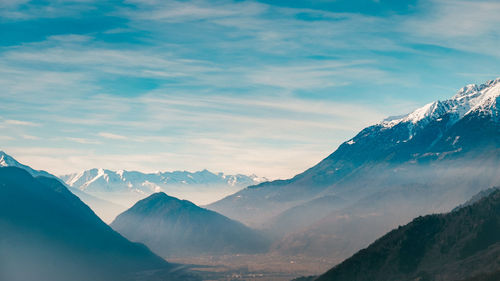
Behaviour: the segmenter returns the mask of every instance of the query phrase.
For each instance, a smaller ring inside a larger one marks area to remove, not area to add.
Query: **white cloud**
[[[40,126],[40,124],[33,122],[20,120],[8,119],[3,121],[4,124],[18,126]]]
[[[102,143],[96,140],[88,139],[84,138],[72,137],[67,137],[66,139],[71,141],[74,142],[82,144],[100,144]]]
[[[107,132],[101,132],[97,134],[102,137],[107,139],[118,140],[125,140],[128,138],[125,136],[116,134]]]
[[[308,62],[307,64],[286,66],[271,66],[249,73],[249,79],[253,83],[279,87],[292,91],[297,90],[313,90],[341,86],[345,86],[360,78],[373,80],[379,83],[389,80],[389,75],[375,67],[373,61],[355,61],[324,61]]]
[[[215,19],[230,17],[235,17],[254,16],[262,13],[266,11],[268,6],[250,1],[233,3],[229,2],[220,2],[218,3],[203,1],[127,1],[136,4],[141,9],[138,11],[127,11],[128,15],[141,20],[160,20],[172,22],[180,22]]]
[[[23,138],[27,140],[39,140],[40,138],[36,136],[25,134],[23,134],[22,137]]]

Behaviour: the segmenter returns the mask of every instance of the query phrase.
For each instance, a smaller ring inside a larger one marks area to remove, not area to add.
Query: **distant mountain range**
[[[0,172],[0,280],[19,281],[45,280],[58,281],[76,280],[81,281],[96,280],[100,281],[127,280],[197,280],[197,277],[167,262],[153,253],[144,245],[130,242],[101,221],[79,198],[74,195],[55,177],[38,176],[34,177],[24,169],[15,167],[1,167]]]
[[[246,188],[206,207],[229,217],[266,230],[274,235],[277,240],[273,247],[274,251],[284,254],[302,254],[327,257],[342,260],[399,224],[407,223],[416,216],[436,212],[448,211],[480,191],[480,187],[490,187],[500,184],[500,117],[498,105],[500,100],[500,78],[481,85],[469,85],[461,89],[450,100],[433,102],[404,116],[390,118],[364,129],[353,138],[340,145],[338,149],[315,166],[290,179],[267,182]]]
[[[261,178],[254,175],[248,176],[239,174],[237,175],[226,175],[222,173],[213,173],[207,170],[195,172],[180,171],[151,173],[143,173],[135,171],[114,171],[103,169],[91,169],[78,173],[60,176],[69,186],[75,188],[102,199],[110,201],[123,206],[130,206],[139,200],[157,192],[165,192],[171,195],[185,199],[189,199],[199,204],[207,204],[237,191],[247,186],[256,184],[266,180],[265,178]]]
[[[492,189],[487,193],[480,194],[480,197],[487,195],[484,199],[476,198],[469,204],[448,214],[432,215],[417,218],[405,226],[401,226],[385,235],[366,248],[362,250],[316,279],[309,279],[319,281],[377,281],[450,280],[500,280],[500,190]]]
[[[190,202],[172,197],[160,192],[151,195],[145,199],[139,201],[131,208],[118,216],[112,223],[111,227],[132,241],[144,243],[156,252],[165,257],[179,256],[217,255],[239,253],[262,253],[268,250],[269,242],[264,236],[238,222],[232,220],[215,212],[201,208]]]

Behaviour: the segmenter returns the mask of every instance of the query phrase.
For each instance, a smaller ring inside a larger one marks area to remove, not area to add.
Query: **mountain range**
[[[439,280],[498,280],[500,273],[500,190],[492,189],[485,193],[481,194],[463,206],[447,214],[436,214],[417,218],[407,225],[400,226],[378,239],[368,247],[360,251],[316,279],[310,278],[319,281],[405,281],[420,280],[424,281]]]
[[[279,180],[248,187],[206,207],[247,224],[267,231],[276,237],[273,250],[282,254],[298,254],[334,258],[339,261],[351,255],[394,227],[409,222],[412,218],[428,213],[448,211],[480,191],[481,187],[486,188],[500,184],[500,118],[498,106],[500,99],[500,78],[481,85],[469,85],[461,89],[449,100],[433,102],[406,115],[390,118],[364,129],[351,139],[343,143],[330,155],[316,165],[288,180]]]
[[[141,200],[128,210],[121,214],[112,222],[111,227],[132,241],[140,242],[145,244],[163,257],[177,256],[220,255],[224,254],[261,253],[267,251],[270,242],[264,236],[240,223],[212,211],[197,206],[191,202],[175,198],[160,192]]]
[[[115,171],[104,169],[90,169],[78,173],[60,176],[61,179],[69,186],[80,190],[86,193],[122,206],[129,207],[139,200],[157,192],[165,192],[170,195],[196,202],[198,204],[208,204],[235,192],[247,186],[256,184],[267,180],[253,175],[247,176],[242,174],[232,175],[226,175],[222,173],[213,173],[207,170],[192,172],[184,171],[145,173],[134,171],[127,171],[123,170]]]
[[[38,176],[34,177],[25,170],[17,167],[1,167],[0,172],[0,280],[19,281],[51,280],[55,281],[76,280],[80,281],[97,280],[198,280],[197,277],[166,261],[153,253],[144,245],[130,242],[103,222],[77,197],[73,194],[55,177]]]

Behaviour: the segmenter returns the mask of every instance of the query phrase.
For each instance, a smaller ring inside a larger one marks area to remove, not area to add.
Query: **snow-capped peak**
[[[500,77],[480,85],[472,84],[466,86],[459,90],[451,99],[443,101],[435,101],[415,110],[411,113],[406,115],[395,117],[390,117],[382,121],[381,125],[385,127],[392,127],[401,123],[408,123],[415,124],[426,121],[434,120],[439,118],[445,114],[449,113],[453,114],[453,120],[458,120],[470,113],[478,111],[486,112],[497,118],[499,113],[496,105],[500,95]]]
[[[20,166],[23,166],[13,158],[7,154],[3,151],[0,151],[0,167],[9,167],[11,166],[25,168]]]
[[[31,175],[36,176],[54,177],[54,176],[44,171],[40,170],[35,170],[30,167],[23,164],[22,164],[12,157],[3,151],[0,150],[0,167],[15,167],[23,169],[30,173]]]

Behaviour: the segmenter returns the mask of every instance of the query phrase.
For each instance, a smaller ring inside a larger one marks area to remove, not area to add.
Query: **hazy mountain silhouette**
[[[416,218],[410,223],[394,230],[385,235],[366,248],[362,250],[316,279],[318,281],[361,281],[448,280],[498,280],[500,259],[500,191],[496,190],[488,196],[462,208],[446,214],[430,215]]]
[[[212,254],[243,253],[254,253],[266,251],[268,246],[267,238],[238,222],[232,220],[215,212],[199,207],[189,201],[173,198],[160,191],[138,202],[131,208],[118,216],[111,225],[116,230],[131,240],[144,243],[156,252],[163,256],[175,255]]]
[[[100,280],[104,281],[117,280],[188,280],[197,278],[181,270],[176,271],[177,266],[168,263],[153,253],[144,245],[130,242],[101,221],[84,203],[55,178],[49,177],[33,177],[24,169],[13,167],[2,167],[0,171],[0,280],[17,281],[45,280],[58,281],[76,280],[81,281]]]

